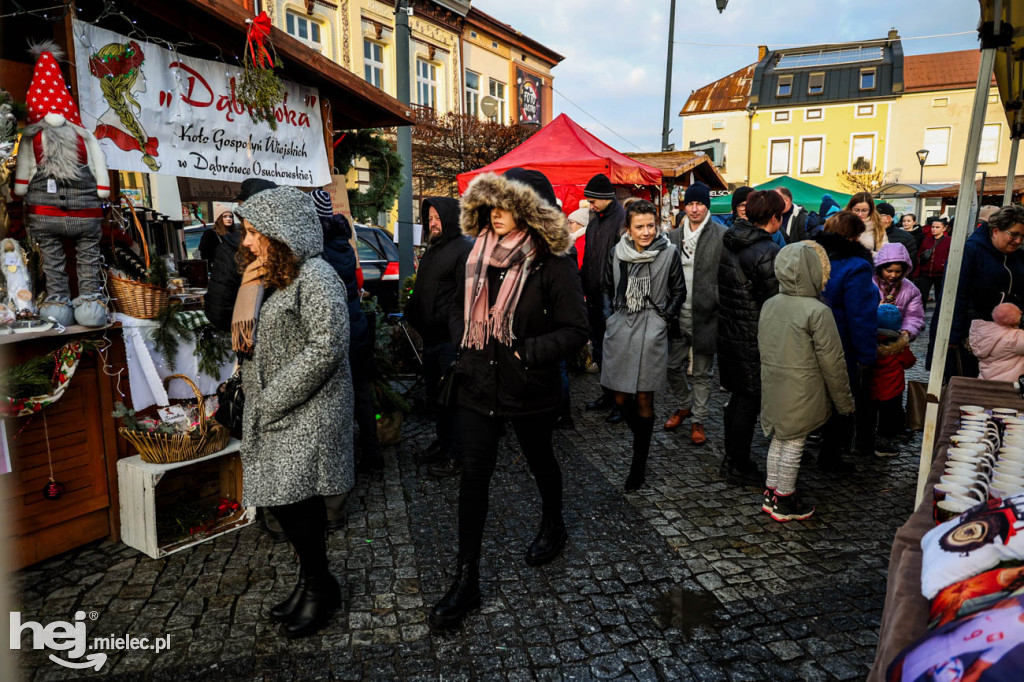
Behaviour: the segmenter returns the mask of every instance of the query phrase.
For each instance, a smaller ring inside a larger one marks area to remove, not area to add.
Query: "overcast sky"
[[[564,113],[619,151],[659,151],[663,117],[669,0],[472,0],[473,5],[566,56],[554,70],[554,114]],[[677,0],[671,110],[671,142],[680,148],[681,119],[677,116],[691,91],[756,61],[758,43],[776,47],[881,38],[893,27],[899,31],[906,55],[977,48],[976,30],[980,5],[974,0],[732,0],[723,14],[717,13],[715,0]],[[914,40],[906,38],[963,32],[971,31],[970,35]],[[695,45],[694,42],[748,46],[728,47]]]

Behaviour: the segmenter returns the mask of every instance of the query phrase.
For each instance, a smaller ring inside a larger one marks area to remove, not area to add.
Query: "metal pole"
[[[397,230],[399,242],[399,274],[401,283],[414,274],[414,263],[412,219],[412,151],[410,126],[399,126],[397,137],[397,151],[403,162],[401,174],[403,181],[399,196]],[[395,39],[396,45],[397,97],[407,107],[410,103],[410,70],[409,47],[410,37],[408,0],[397,0],[395,4],[396,22]]]
[[[921,191],[919,188],[918,192],[916,210],[917,218],[917,222],[922,225],[924,224],[923,207],[924,203],[920,195]],[[919,185],[923,185],[923,175],[924,163],[919,160],[920,172]]]
[[[1013,137],[1011,144],[1010,157],[1009,164],[1006,176],[1005,187],[1002,205],[1005,206],[1012,203],[1012,197],[1015,181],[1015,170],[1017,163],[1018,153],[1020,141],[1020,137]]]
[[[671,146],[669,142],[670,128],[671,88],[672,69],[674,40],[674,25],[676,5],[676,0],[671,0],[670,8],[668,42],[666,76],[663,126],[661,151],[671,151]]]
[[[927,392],[927,406],[919,470],[915,508],[921,503],[931,465],[932,455],[936,437],[936,428],[939,400],[943,382],[950,333],[955,305],[964,248],[968,234],[973,230],[974,218],[971,208],[974,198],[974,178],[976,173],[985,112],[996,53],[996,48],[982,49],[968,140],[957,201],[957,207],[951,239],[951,244],[943,286],[942,299]],[[958,345],[964,339],[952,339]]]

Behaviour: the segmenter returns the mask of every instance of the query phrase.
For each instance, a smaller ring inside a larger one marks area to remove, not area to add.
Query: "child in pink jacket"
[[[879,291],[880,304],[892,304],[898,308],[902,317],[902,333],[908,341],[913,341],[923,330],[925,323],[925,314],[920,291],[908,279],[913,269],[913,265],[906,247],[899,242],[890,242],[883,245],[878,251],[874,259],[875,269],[874,282]]]
[[[974,320],[970,328],[969,339],[971,351],[979,360],[981,379],[1012,382],[1017,380],[1024,372],[1024,332],[1021,328],[1022,310],[1012,303],[1004,303],[995,307],[992,314],[992,321]]]

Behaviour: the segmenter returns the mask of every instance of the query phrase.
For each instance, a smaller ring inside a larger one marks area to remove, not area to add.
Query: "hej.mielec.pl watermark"
[[[21,612],[10,612],[10,649],[20,650],[23,632],[30,632],[32,648],[37,650],[46,649],[57,651],[66,651],[70,660],[51,654],[48,659],[67,668],[80,669],[93,668],[98,672],[107,660],[107,654],[100,650],[153,650],[158,653],[170,649],[170,634],[160,637],[135,637],[127,634],[119,636],[114,634],[103,637],[93,637],[90,645],[86,633],[85,619],[96,620],[99,615],[95,612],[78,611],[74,615],[74,622],[55,621],[45,625],[32,621],[21,622]],[[86,655],[87,650],[95,652]]]

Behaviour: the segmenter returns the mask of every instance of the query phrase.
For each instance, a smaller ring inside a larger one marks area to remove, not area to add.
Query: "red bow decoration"
[[[221,498],[218,508],[218,518],[220,518],[239,511],[241,507],[237,501],[224,498]]]
[[[249,22],[250,26],[248,30],[248,42],[253,64],[257,65],[261,68],[267,68],[268,62],[270,69],[274,67],[273,61],[268,51],[264,45],[264,41],[269,37],[272,25],[271,20],[264,10],[254,19]]]

